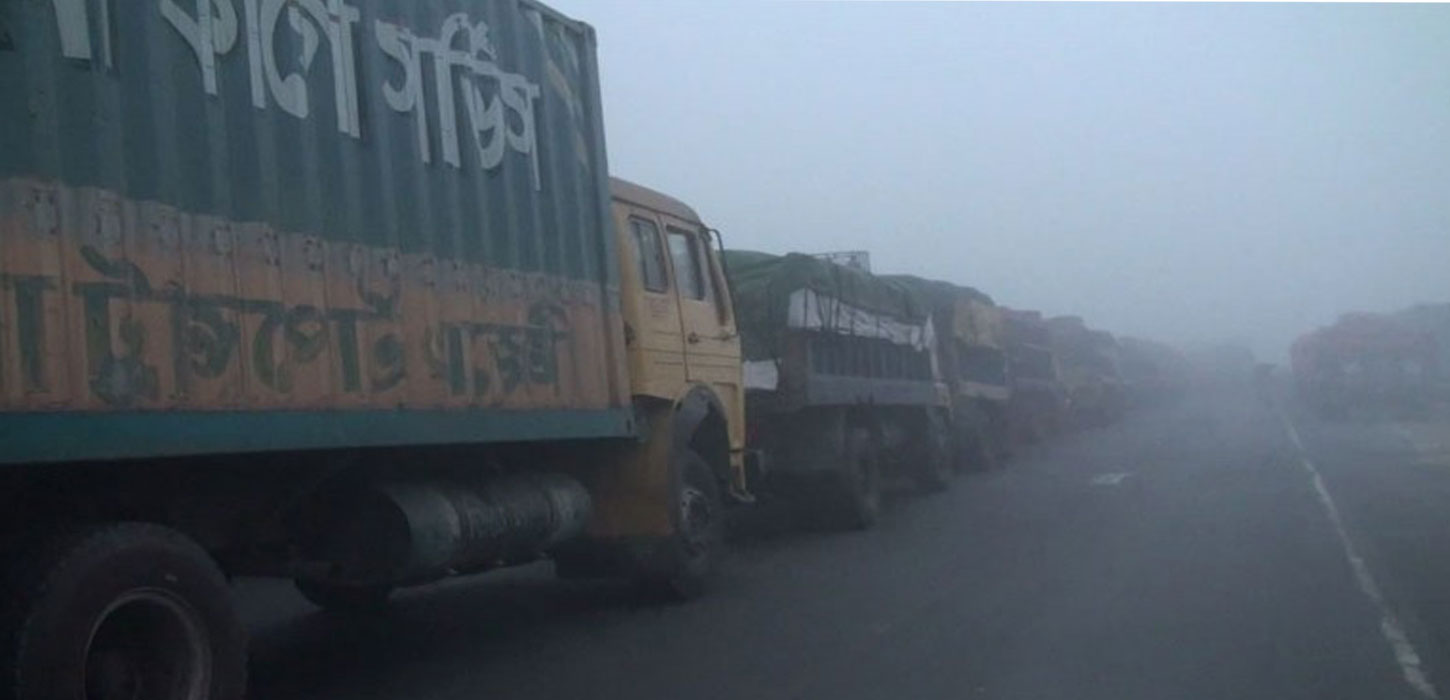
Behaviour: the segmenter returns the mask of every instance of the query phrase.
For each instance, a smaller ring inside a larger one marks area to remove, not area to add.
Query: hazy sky
[[[1243,337],[1263,356],[1278,357],[1291,337],[1346,310],[1391,310],[1419,301],[1450,301],[1450,5],[1095,4],[553,0],[550,4],[598,28],[609,155],[613,173],[679,196],[725,233],[727,245],[775,252],[867,249],[877,272],[907,272],[977,286],[1009,306],[1081,315],[1098,328],[1177,341]]]

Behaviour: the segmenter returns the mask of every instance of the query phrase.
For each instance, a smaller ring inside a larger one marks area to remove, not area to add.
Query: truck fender
[[[638,440],[616,454],[592,473],[588,480],[594,500],[594,518],[588,534],[597,539],[668,536],[673,532],[670,516],[672,506],[670,500],[679,476],[671,469],[680,450],[698,447],[696,436],[709,420],[712,411],[724,416],[721,402],[707,386],[695,385],[684,390],[678,398],[671,401],[650,397],[636,399],[636,413],[642,428]],[[716,456],[701,454],[713,470],[719,470]],[[725,468],[728,470],[728,442]]]
[[[676,403],[672,423],[672,447],[676,455],[683,449],[695,449],[706,461],[722,484],[730,484],[730,463],[728,429],[722,422],[719,427],[724,433],[717,436],[700,433],[702,427],[712,414],[720,421],[724,421],[728,415],[718,395],[706,385],[693,383]],[[708,441],[718,439],[724,441],[718,445],[709,445]]]
[[[676,403],[674,414],[673,435],[676,447],[687,447],[691,437],[713,410],[717,415],[724,416],[723,404],[715,393],[705,385],[695,384],[690,387],[684,395]]]

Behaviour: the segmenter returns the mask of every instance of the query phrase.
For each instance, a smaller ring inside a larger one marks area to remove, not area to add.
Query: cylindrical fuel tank
[[[401,583],[423,581],[461,572],[526,561],[584,532],[592,513],[591,497],[583,485],[567,475],[552,473],[526,473],[494,477],[474,483],[431,480],[394,480],[369,484],[331,503],[322,516],[313,520],[307,541],[312,555],[331,564],[336,581]]]

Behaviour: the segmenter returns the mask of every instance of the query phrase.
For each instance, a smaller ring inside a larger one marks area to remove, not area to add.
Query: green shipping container
[[[593,31],[530,0],[9,0],[0,3],[0,463],[245,451],[619,436],[631,431]]]

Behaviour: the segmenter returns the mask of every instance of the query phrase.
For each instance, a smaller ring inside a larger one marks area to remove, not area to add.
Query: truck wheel
[[[952,447],[950,434],[944,422],[937,413],[930,413],[925,422],[923,435],[919,436],[922,442],[915,455],[917,462],[914,469],[917,484],[920,490],[927,493],[936,493],[946,490],[950,485],[953,471]]]
[[[691,449],[683,449],[678,461],[678,476],[672,516],[675,533],[663,543],[657,564],[640,579],[645,591],[653,597],[665,600],[683,601],[700,597],[705,592],[707,581],[715,566],[723,537],[724,509],[719,486],[709,466],[701,456]]]
[[[90,527],[56,535],[18,559],[7,562],[5,643],[0,653],[0,695],[18,700],[74,699],[241,700],[246,688],[246,639],[225,578],[208,554],[184,535],[164,527],[139,523],[117,523]]]
[[[380,612],[387,607],[393,587],[385,584],[355,585],[300,579],[296,579],[293,583],[303,597],[313,604],[327,612],[341,614],[367,614]]]
[[[880,511],[880,453],[874,434],[867,427],[857,426],[848,429],[838,469],[827,486],[830,493],[831,524],[842,529],[864,530],[874,526]]]

